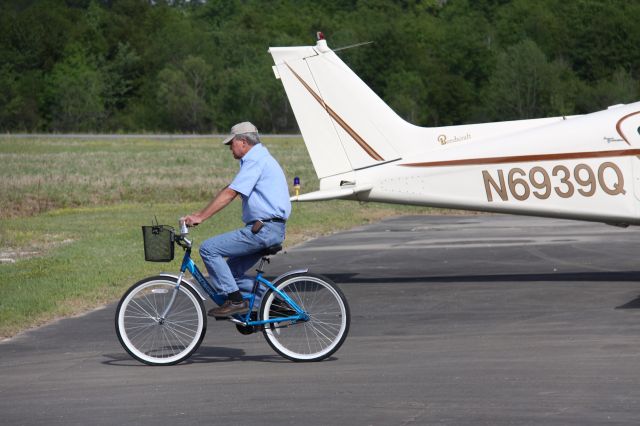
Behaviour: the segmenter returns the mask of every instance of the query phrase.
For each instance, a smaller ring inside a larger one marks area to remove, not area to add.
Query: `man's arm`
[[[189,215],[183,218],[188,226],[194,226],[206,220],[221,210],[234,200],[238,194],[236,191],[227,186],[219,192],[209,204],[205,208],[198,212]]]

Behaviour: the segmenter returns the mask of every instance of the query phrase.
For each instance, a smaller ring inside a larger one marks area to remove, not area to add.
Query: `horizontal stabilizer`
[[[316,191],[289,198],[292,201],[323,201],[335,199],[342,199],[349,198],[359,193],[370,191],[372,189],[372,185],[366,185],[341,189],[335,190],[324,190]]]

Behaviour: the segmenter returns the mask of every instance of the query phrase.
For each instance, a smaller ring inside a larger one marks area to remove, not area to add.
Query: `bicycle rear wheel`
[[[115,325],[118,338],[125,350],[135,359],[149,365],[174,365],[187,358],[198,348],[204,337],[207,325],[203,303],[198,293],[190,285],[182,282],[170,310],[164,319],[160,318],[172,298],[177,281],[175,277],[161,276],[153,276],[142,280],[131,287],[122,298],[116,310]]]
[[[350,323],[350,311],[347,301],[342,292],[337,286],[327,278],[319,275],[302,273],[285,277],[281,282],[277,282],[273,285],[292,299],[309,317],[308,321],[287,321],[270,324],[266,324],[263,333],[265,338],[271,347],[282,356],[293,361],[319,361],[327,358],[337,351],[346,339]],[[269,290],[264,296],[260,310],[260,319],[267,320],[288,317],[297,314],[274,290]]]

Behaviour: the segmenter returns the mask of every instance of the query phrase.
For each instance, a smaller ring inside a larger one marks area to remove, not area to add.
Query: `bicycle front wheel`
[[[206,332],[206,320],[203,302],[195,289],[183,282],[177,291],[171,307],[165,318],[160,318],[172,300],[178,279],[162,275],[144,279],[132,286],[122,298],[116,310],[115,323],[117,336],[124,349],[135,359],[149,365],[171,365],[179,363],[190,356],[200,345]]]
[[[266,324],[263,333],[270,346],[283,357],[295,361],[320,361],[330,356],[337,351],[346,339],[350,323],[350,311],[347,301],[342,292],[337,286],[327,278],[319,275],[302,273],[285,277],[281,282],[274,283],[275,287],[293,300],[308,316],[308,321],[286,321]],[[265,294],[260,310],[260,317],[265,321],[297,315],[295,311],[274,290],[270,290]]]

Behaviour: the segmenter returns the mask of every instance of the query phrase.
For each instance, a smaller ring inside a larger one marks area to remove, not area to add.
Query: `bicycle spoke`
[[[320,340],[324,339],[325,340],[330,344],[333,339],[334,338],[328,334],[332,334],[334,333],[325,334],[320,328],[313,324],[308,325],[310,326],[315,334],[321,338]]]
[[[142,306],[136,300],[132,300],[132,304],[133,302],[135,305],[140,311],[141,312],[145,314],[150,318],[155,318],[159,317],[157,315],[153,315],[150,313]]]
[[[183,340],[177,331],[172,328],[164,327],[163,328],[163,332],[166,336],[166,332],[168,332],[172,334],[175,339],[180,345],[183,348],[187,347],[188,341],[186,345]],[[168,338],[165,340],[169,341],[172,340]]]

